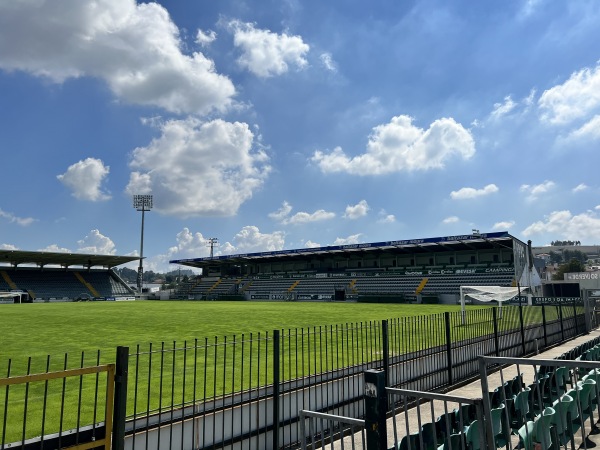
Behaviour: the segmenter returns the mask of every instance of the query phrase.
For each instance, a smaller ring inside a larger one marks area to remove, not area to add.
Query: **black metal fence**
[[[478,375],[477,356],[523,356],[586,332],[583,306],[562,304],[556,306],[515,306],[467,311],[465,325],[459,312],[370,322],[283,330],[237,336],[155,344],[130,348],[115,397],[115,430],[130,449],[247,448],[297,448],[302,438],[300,411],[307,410],[355,418],[365,416],[363,372],[372,368],[384,371],[388,387],[426,391],[439,390]],[[27,417],[16,418],[10,408],[16,400],[12,393],[10,401],[0,398],[0,424],[4,423],[0,448],[25,448],[19,443],[37,435],[31,426],[23,437],[11,438]],[[40,407],[50,397],[50,393],[29,402],[29,410]],[[96,418],[86,416],[76,426],[98,426]],[[57,432],[46,427],[44,433]]]

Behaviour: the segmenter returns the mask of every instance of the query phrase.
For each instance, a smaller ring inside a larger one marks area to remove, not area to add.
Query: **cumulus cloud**
[[[600,63],[593,68],[585,68],[572,74],[568,80],[545,91],[538,100],[538,104],[542,112],[541,119],[552,124],[565,124],[586,116],[600,107]]]
[[[78,247],[78,252],[84,253],[104,255],[114,255],[116,252],[115,243],[108,237],[103,235],[97,229],[91,230],[91,231],[84,239],[77,241]]]
[[[595,115],[595,116],[579,128],[573,131],[569,134],[568,139],[591,139],[593,140],[600,139],[600,115]]]
[[[581,183],[574,188],[572,190],[573,193],[581,192],[586,190],[589,188],[585,183]]]
[[[288,218],[283,221],[284,224],[299,224],[315,222],[333,219],[333,218],[337,217],[335,213],[326,211],[321,209],[311,213],[303,212],[299,212]]]
[[[497,231],[502,231],[507,230],[513,227],[515,223],[514,221],[500,221],[502,222],[498,222],[493,225],[492,230]]]
[[[510,113],[518,105],[512,99],[510,95],[505,97],[503,103],[495,103],[493,110],[491,114],[491,118],[495,120],[500,118]]]
[[[67,253],[71,253],[71,250],[67,248],[61,247],[60,247],[56,244],[52,244],[44,248],[36,250],[42,252]]]
[[[204,47],[208,46],[209,45],[216,40],[217,36],[216,32],[212,30],[202,31],[204,30],[198,29],[195,41],[198,44]]]
[[[520,191],[526,193],[528,200],[533,200],[537,198],[541,195],[545,194],[552,190],[555,186],[555,182],[547,180],[542,183],[537,185],[531,185],[525,184],[520,187]]]
[[[291,65],[299,69],[303,68],[308,64],[305,56],[310,47],[304,42],[300,36],[291,36],[284,33],[279,35],[268,30],[258,29],[251,23],[245,23],[238,21],[230,21],[229,26],[234,36],[234,46],[240,50],[241,54],[237,61],[240,66],[248,70],[255,75],[264,78],[287,73]]]
[[[354,205],[348,205],[343,216],[344,218],[351,219],[357,219],[366,216],[370,208],[366,200],[361,200],[358,204]]]
[[[309,240],[305,242],[304,247],[307,248],[317,248],[322,246],[318,243],[314,242],[310,240]]]
[[[326,69],[331,72],[337,72],[337,67],[330,53],[322,53],[319,58],[320,58],[321,62]]]
[[[444,118],[434,121],[426,131],[413,125],[411,117],[404,115],[393,117],[389,123],[375,127],[368,141],[366,153],[353,157],[347,156],[340,147],[335,148],[332,152],[327,154],[321,151],[316,151],[311,159],[318,165],[323,172],[344,172],[360,175],[374,175],[405,171],[408,172],[422,170],[441,169],[450,158],[456,156],[462,159],[470,159],[475,153],[475,145],[471,133],[451,118]]]
[[[555,211],[543,218],[545,220],[538,221],[530,225],[522,232],[524,236],[528,237],[543,234],[549,234],[556,237],[559,236],[566,239],[588,240],[597,242],[600,237],[600,220],[594,212],[585,212],[574,216],[568,209],[562,211]]]
[[[101,186],[103,181],[108,175],[110,171],[109,166],[105,166],[101,160],[93,158],[87,158],[68,167],[67,171],[63,174],[57,176],[58,180],[71,190],[73,196],[78,199],[92,201],[101,201],[111,199],[110,195],[102,191]]]
[[[0,2],[0,68],[8,71],[21,70],[60,84],[70,78],[88,76],[104,80],[116,96],[129,103],[157,106],[176,113],[204,114],[216,110],[223,110],[232,104],[235,88],[228,78],[215,72],[214,63],[201,53],[184,55],[178,29],[164,7],[154,2],[138,4],[135,0],[104,0],[99,2],[38,0],[18,2]]]
[[[494,184],[487,184],[483,189],[478,189],[467,187],[462,188],[457,191],[453,191],[450,193],[450,197],[455,200],[471,199],[475,198],[489,195],[498,192],[498,187]]]
[[[0,244],[0,248],[1,250],[5,250],[12,251],[19,250],[19,248],[14,245],[10,244]]]
[[[292,206],[286,201],[284,201],[280,209],[274,212],[268,213],[268,217],[272,218],[273,220],[282,221],[287,217],[292,210]]]
[[[389,223],[393,223],[397,220],[396,219],[395,215],[391,214],[388,214],[383,208],[378,214],[379,218],[377,222],[382,224]]]
[[[236,252],[246,253],[251,252],[276,251],[284,249],[285,239],[285,233],[281,231],[276,231],[272,233],[261,233],[258,227],[254,226],[245,226],[234,236],[232,246]]]
[[[189,117],[185,120],[171,120],[161,124],[161,136],[153,140],[148,146],[134,149],[130,166],[133,170],[126,190],[130,195],[154,193],[154,209],[161,213],[185,218],[198,215],[217,216],[233,216],[244,202],[251,198],[255,190],[261,187],[270,170],[265,152],[255,148],[254,136],[246,123],[232,123],[217,119],[205,123]]]
[[[341,238],[339,237],[334,240],[333,245],[349,245],[356,244],[360,243],[360,239],[361,233],[353,235],[351,235],[345,238]]]
[[[10,212],[7,212],[0,209],[0,218],[6,219],[10,223],[15,223],[18,225],[22,226],[26,226],[31,225],[34,221],[35,223],[36,219],[29,217],[25,218],[19,217]]]
[[[444,224],[451,224],[459,222],[459,218],[456,216],[450,216],[442,220],[443,225]]]

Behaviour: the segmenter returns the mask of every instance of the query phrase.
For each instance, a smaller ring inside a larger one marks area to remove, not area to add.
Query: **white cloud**
[[[105,255],[114,255],[116,252],[115,245],[111,239],[103,235],[96,229],[90,231],[84,239],[77,241],[78,246],[79,246],[77,251],[83,253]]]
[[[357,219],[366,216],[370,208],[366,201],[367,200],[361,200],[358,204],[354,205],[348,205],[346,208],[345,213],[342,217],[349,219]]]
[[[495,103],[494,108],[491,114],[491,118],[495,120],[500,118],[510,113],[518,105],[512,99],[510,95],[504,98],[504,103]]]
[[[5,250],[12,251],[19,250],[19,248],[14,245],[10,244],[0,244],[0,248],[1,250]]]
[[[597,242],[600,238],[600,219],[592,212],[586,212],[576,215],[567,210],[555,211],[544,218],[544,220],[536,222],[527,227],[522,233],[526,237],[543,234],[549,234],[555,237],[561,237],[567,239],[587,240]]]
[[[349,245],[356,244],[360,243],[360,239],[361,233],[353,235],[351,235],[345,238],[341,238],[339,237],[334,240],[333,245]]]
[[[581,192],[586,190],[589,188],[585,183],[581,183],[574,188],[572,190],[573,193]]]
[[[81,200],[96,201],[110,200],[111,196],[101,190],[102,183],[110,172],[110,168],[104,164],[101,160],[93,158],[87,158],[68,167],[67,171],[63,174],[57,176],[57,179],[62,182],[65,186],[71,190],[74,197]]]
[[[497,231],[501,231],[508,230],[514,226],[515,222],[513,221],[500,221],[502,222],[498,222],[493,225],[492,230]]]
[[[337,72],[337,67],[330,53],[322,53],[319,58],[320,58],[321,62],[325,68],[329,71],[333,72]]]
[[[0,218],[4,218],[4,219],[8,220],[9,223],[15,223],[18,225],[23,226],[27,226],[31,224],[37,220],[35,219],[30,217],[24,218],[16,216],[12,213],[4,211],[0,209]]]
[[[564,124],[586,116],[600,107],[600,64],[593,68],[585,68],[572,74],[568,80],[545,91],[541,96],[538,102],[539,107],[542,111],[542,120],[546,121],[552,124]]]
[[[256,29],[252,23],[243,23],[239,21],[232,21],[228,24],[234,35],[234,45],[242,51],[241,55],[237,61],[239,65],[257,76],[265,78],[286,73],[291,65],[301,69],[307,65],[306,54],[309,50],[309,45],[305,44],[300,36],[290,36],[286,34],[277,34],[268,30]]]
[[[272,233],[261,233],[258,227],[254,226],[245,226],[233,237],[233,245],[236,251],[244,253],[251,252],[276,251],[284,249],[285,239],[285,233],[281,231],[276,231]]]
[[[347,156],[340,147],[335,148],[331,153],[327,154],[321,151],[316,151],[311,160],[316,163],[323,172],[344,172],[361,175],[374,175],[405,171],[410,171],[437,169],[443,168],[446,162],[455,155],[463,159],[470,159],[475,153],[475,145],[471,133],[451,118],[444,118],[434,121],[426,131],[413,125],[411,117],[404,115],[393,117],[389,123],[378,126],[374,128],[367,145],[367,152],[361,155],[353,157]]]
[[[44,248],[36,250],[42,252],[67,253],[71,253],[71,250],[67,248],[61,247],[60,247],[56,244],[52,244]]]
[[[283,221],[289,214],[292,210],[292,206],[286,201],[284,201],[280,209],[274,212],[269,213],[268,216],[269,217],[275,220],[279,221]]]
[[[478,189],[467,187],[462,188],[457,191],[453,191],[449,194],[451,198],[457,200],[470,199],[489,195],[498,192],[498,187],[494,184],[487,184],[483,189]]]
[[[382,209],[378,214],[379,218],[377,222],[382,224],[389,223],[393,223],[397,220],[396,219],[395,215],[391,214],[387,214],[387,212],[386,211]]]
[[[309,240],[305,242],[304,247],[307,248],[316,248],[321,247],[321,244],[314,242],[310,240]]]
[[[526,193],[528,200],[533,200],[539,197],[539,196],[547,193],[555,187],[555,182],[547,180],[542,183],[537,185],[529,185],[525,184],[520,187],[520,191]]]
[[[591,139],[593,140],[600,139],[600,115],[596,115],[586,123],[579,128],[573,131],[569,134],[568,139]]]
[[[198,28],[195,42],[198,44],[204,47],[208,46],[209,45],[216,40],[217,36],[216,32],[212,30],[207,30],[206,32]]]
[[[200,53],[183,54],[179,31],[164,7],[155,2],[138,4],[135,0],[107,0],[92,2],[72,0],[67,1],[37,0],[18,2],[0,2],[0,68],[9,71],[18,69],[60,84],[70,78],[89,76],[104,80],[115,95],[129,103],[157,106],[173,112],[203,114],[227,108],[231,103],[236,89],[227,77],[216,73],[213,62]]]
[[[154,209],[161,213],[185,218],[198,215],[217,216],[231,216],[236,213],[240,205],[252,197],[254,191],[260,187],[271,169],[266,163],[268,158],[262,150],[253,150],[254,136],[246,123],[230,123],[219,119],[208,122],[201,122],[192,118],[184,120],[171,120],[162,124],[160,137],[154,139],[147,147],[135,148],[130,166],[136,171],[131,173],[130,180],[126,190],[130,195],[150,193],[154,194]]]
[[[451,224],[459,222],[459,218],[456,216],[450,216],[444,219],[443,219],[442,223],[447,224]]]
[[[283,221],[284,224],[299,224],[315,222],[319,221],[328,220],[335,218],[336,214],[332,212],[328,212],[322,209],[316,211],[313,213],[299,212],[288,218]]]

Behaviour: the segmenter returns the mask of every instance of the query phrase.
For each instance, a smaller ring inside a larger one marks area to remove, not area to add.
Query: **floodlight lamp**
[[[133,195],[133,206],[136,210],[141,211],[149,211],[153,206],[153,196],[147,194],[143,195]]]

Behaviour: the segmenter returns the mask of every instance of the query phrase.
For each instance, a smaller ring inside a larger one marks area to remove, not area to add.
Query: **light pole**
[[[217,246],[218,246],[218,238],[216,238],[212,237],[214,238],[209,238],[207,244],[210,248],[210,257],[212,258],[214,255],[214,247]]]
[[[141,232],[140,255],[139,266],[138,270],[137,279],[137,286],[140,296],[142,292],[143,276],[143,252],[144,230],[144,223],[145,211],[151,211],[153,204],[153,195],[133,195],[133,207],[138,211],[142,212]]]

